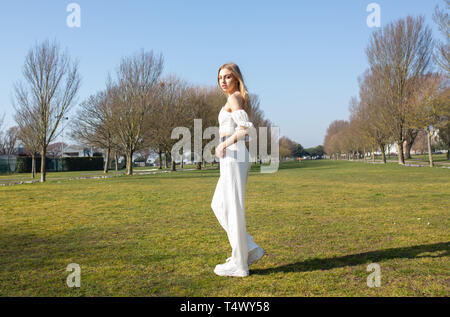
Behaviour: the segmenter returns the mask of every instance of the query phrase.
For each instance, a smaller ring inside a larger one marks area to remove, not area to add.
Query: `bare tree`
[[[411,149],[413,144],[414,144],[416,137],[417,139],[418,133],[421,131],[418,129],[412,128],[408,128],[405,134],[406,136],[406,140],[405,138],[406,143],[405,153],[405,159],[411,159]]]
[[[424,130],[420,130],[411,148],[411,150],[415,152],[415,153],[420,152],[420,154],[422,154],[426,153],[427,149],[427,138],[426,134]]]
[[[151,152],[150,148],[144,148],[139,150],[138,151],[137,149],[136,154],[139,160],[145,163],[149,158],[151,154]]]
[[[25,146],[26,151],[31,155],[32,164],[31,173],[32,178],[35,178],[36,172],[36,154],[40,151],[40,147],[38,135],[39,133],[38,120],[36,120],[37,114],[33,113],[21,112],[28,110],[25,108],[19,108],[15,114],[15,120],[19,127],[18,138]],[[37,110],[35,109],[27,109],[30,110]]]
[[[17,154],[15,149],[17,144],[19,128],[17,126],[13,126],[7,130],[2,139],[0,139],[0,154],[9,155]]]
[[[72,123],[72,137],[84,144],[95,147],[101,148],[105,152],[104,173],[108,172],[109,164],[112,150],[115,145],[113,126],[110,121],[112,109],[111,106],[111,98],[106,91],[101,91],[88,97],[81,105],[76,117]]]
[[[447,150],[446,159],[449,160],[450,158],[450,89],[447,84],[445,89],[440,93],[439,98],[441,100],[440,104],[442,105],[441,114],[438,125],[438,130],[439,128],[438,134],[441,144],[445,146]]]
[[[347,130],[349,126],[349,122],[346,120],[335,120],[328,126],[324,141],[324,149],[327,155],[335,159],[339,159],[344,152],[345,154],[347,150],[344,143],[344,139],[346,128]]]
[[[438,135],[443,145],[445,145],[447,151],[446,155],[446,159],[449,160],[450,160],[450,122],[447,121],[447,123],[444,127],[439,129]]]
[[[150,123],[148,132],[150,134],[147,139],[151,139],[152,147],[159,149],[161,156],[163,152],[166,159],[166,168],[170,157],[171,162],[171,170],[176,171],[176,162],[171,156],[171,150],[173,146],[178,140],[171,138],[171,133],[174,128],[181,126],[190,126],[189,117],[190,112],[188,106],[188,83],[173,75],[168,75],[159,82],[156,95],[155,108],[147,119]]]
[[[386,146],[390,139],[390,131],[389,126],[391,123],[391,118],[387,104],[386,97],[383,93],[383,84],[382,79],[376,74],[374,74],[368,69],[359,80],[360,90],[360,97],[361,101],[358,108],[356,109],[356,115],[364,122],[365,134],[369,144],[372,148],[372,155],[374,160],[374,149],[378,147],[382,155],[382,159],[385,164],[386,160],[385,154]]]
[[[446,5],[446,9],[442,9],[437,6],[435,9],[435,12],[433,16],[433,19],[438,26],[439,30],[444,37],[444,41],[438,41],[433,57],[435,62],[445,73],[448,78],[450,75],[450,23],[448,11],[450,8],[450,0],[445,0]]]
[[[254,94],[250,94],[249,99],[249,107],[250,111],[249,118],[253,124],[255,128],[258,135],[258,141],[262,137],[259,133],[260,128],[267,128],[267,138],[263,141],[267,143],[266,144],[267,154],[271,153],[272,149],[271,148],[272,141],[271,128],[273,124],[270,120],[266,119],[263,111],[260,107],[260,100],[258,95]],[[257,142],[257,157],[255,157],[256,162],[258,159],[261,164],[262,161],[262,156],[266,154],[260,153],[260,144],[261,143]]]
[[[28,52],[23,70],[24,82],[18,82],[15,86],[15,98],[14,107],[19,116],[29,116],[26,120],[33,123],[37,130],[37,136],[40,152],[41,150],[41,182],[45,182],[46,178],[45,163],[45,159],[48,145],[57,137],[56,131],[62,119],[73,105],[80,86],[80,77],[78,73],[78,63],[72,61],[66,52],[61,52],[58,43],[46,41],[38,44]]]
[[[409,16],[405,19],[401,19],[396,22],[388,24],[382,29],[374,32],[371,37],[369,45],[366,50],[371,70],[381,81],[381,92],[385,98],[387,108],[390,114],[390,123],[391,133],[398,145],[399,164],[404,164],[403,146],[406,136],[406,132],[409,127],[407,120],[407,116],[409,109],[409,105],[407,101],[409,92],[415,86],[415,82],[428,70],[430,63],[432,51],[432,42],[431,31],[429,27],[425,26],[423,17],[414,17]]]
[[[350,103],[349,107],[350,115],[350,124],[355,132],[354,132],[357,136],[358,139],[359,149],[362,152],[364,161],[366,160],[366,150],[374,146],[373,138],[371,136],[370,131],[367,127],[370,121],[369,114],[367,110],[356,97],[352,97]]]
[[[111,114],[108,120],[111,123],[116,139],[126,156],[126,175],[132,175],[133,171],[133,153],[144,146],[147,140],[143,137],[147,130],[146,123],[146,119],[153,108],[155,100],[155,93],[157,82],[161,74],[163,67],[163,59],[162,55],[154,56],[153,52],[146,52],[142,51],[134,56],[123,58],[117,71],[117,75],[116,82],[109,81],[108,86],[108,94],[111,94]]]
[[[187,121],[187,127],[189,127],[192,135],[194,135],[194,119],[202,119],[202,134],[205,127],[218,126],[218,115],[220,108],[226,103],[226,99],[223,93],[216,87],[211,87],[193,86],[195,87],[190,87],[186,90],[187,98],[186,102],[188,111]],[[203,156],[203,150],[206,144],[210,142],[210,140],[202,138],[202,142],[200,150],[197,154],[201,157],[197,157],[200,161],[197,162],[197,168],[200,169],[206,165]],[[192,157],[195,150],[192,142],[191,147],[192,151],[191,156]]]
[[[1,118],[0,116],[0,154],[3,154],[4,150],[4,136],[3,127],[4,119],[5,115],[4,114]]]
[[[430,73],[418,80],[416,88],[409,101],[412,106],[409,115],[412,117],[408,120],[412,123],[412,127],[418,130],[424,130],[426,134],[427,138],[429,158],[430,168],[434,165],[432,156],[431,145],[431,137],[435,134],[437,129],[444,128],[448,121],[450,113],[450,104],[448,98],[445,97],[445,90],[448,89],[448,84],[444,84],[443,77],[438,74]]]
[[[5,114],[1,117],[0,118],[0,139],[2,139],[3,133],[3,126]]]
[[[286,136],[284,136],[279,139],[279,152],[280,160],[285,160],[288,158],[293,156],[293,153],[297,145],[298,144]]]

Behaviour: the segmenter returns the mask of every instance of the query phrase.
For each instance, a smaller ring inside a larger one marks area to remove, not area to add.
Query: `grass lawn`
[[[83,180],[50,180],[46,183],[27,184],[0,187],[0,296],[449,296],[450,222],[450,173],[448,169],[407,167],[396,164],[368,164],[357,162],[323,160],[283,163],[276,174],[261,174],[255,165],[251,169],[246,194],[247,230],[268,254],[250,268],[250,276],[246,278],[218,277],[213,272],[215,265],[224,262],[231,252],[226,236],[209,205],[220,173],[216,169]],[[75,262],[81,266],[81,288],[68,288],[66,266]],[[367,265],[378,262],[381,269],[381,287],[367,287]]]
[[[426,154],[411,154],[411,159],[405,159],[405,162],[414,162],[416,161],[429,162],[429,158],[428,153],[424,153]],[[450,161],[446,159],[446,154],[432,154],[433,162],[436,163],[450,163]],[[386,155],[386,159],[389,160],[394,160],[398,162],[398,157],[396,156],[391,155],[391,156]],[[378,161],[382,161],[382,156],[377,154],[376,159]]]

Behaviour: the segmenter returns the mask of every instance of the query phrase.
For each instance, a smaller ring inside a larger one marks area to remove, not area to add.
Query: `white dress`
[[[220,176],[214,194],[212,201],[211,206],[219,222],[227,234],[232,250],[232,254],[231,259],[239,270],[248,271],[248,253],[258,247],[251,236],[246,232],[245,209],[245,189],[251,164],[249,161],[249,153],[243,139],[225,148],[225,156],[220,159]],[[241,125],[248,128],[253,126],[249,119],[245,110],[240,109],[231,113],[222,108],[219,114],[219,132],[235,132]]]

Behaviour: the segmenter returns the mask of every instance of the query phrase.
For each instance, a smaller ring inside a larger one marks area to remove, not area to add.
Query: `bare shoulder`
[[[231,109],[231,111],[234,111],[242,109],[243,98],[242,97],[239,91],[237,91],[229,96],[228,99],[228,103]]]

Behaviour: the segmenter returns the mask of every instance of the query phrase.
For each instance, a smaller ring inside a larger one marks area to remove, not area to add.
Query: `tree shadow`
[[[450,256],[450,241],[440,243],[399,248],[393,248],[343,256],[323,259],[317,258],[271,268],[263,269],[258,269],[252,270],[252,274],[257,274],[264,275],[281,272],[304,272],[320,270],[328,270],[348,266],[354,266],[367,263],[378,262],[391,259],[402,258],[412,259],[417,258],[436,258]],[[437,255],[420,255],[423,253],[436,252],[439,251],[446,251]]]

